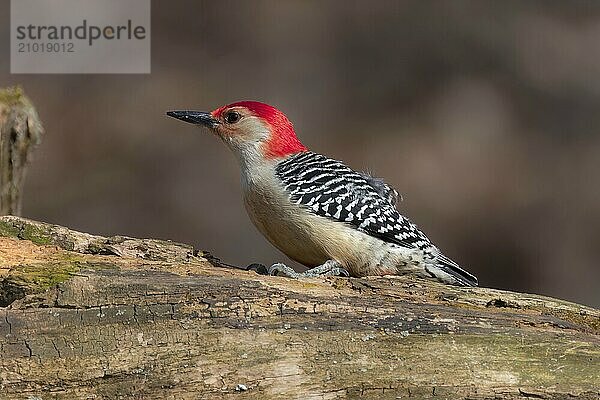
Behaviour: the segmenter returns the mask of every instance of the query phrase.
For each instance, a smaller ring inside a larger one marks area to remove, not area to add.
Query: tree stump
[[[37,114],[32,104],[23,93],[19,87],[14,88],[0,89],[0,215],[21,215],[21,197],[26,170],[31,158],[31,154],[36,145],[40,143],[43,134],[43,130]]]
[[[253,272],[225,268],[215,258],[190,246],[166,241],[89,235],[61,227],[14,217],[1,217],[0,230],[0,399],[195,399],[204,398],[269,399],[327,399],[350,398],[379,399],[420,398],[445,399],[598,399],[600,395],[600,311],[589,307],[542,296],[482,288],[461,288],[405,277],[342,278],[332,277],[297,280],[259,275]]]

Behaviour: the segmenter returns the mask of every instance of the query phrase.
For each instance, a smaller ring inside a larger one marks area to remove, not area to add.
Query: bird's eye
[[[236,123],[237,122],[241,119],[241,115],[237,112],[233,111],[229,111],[225,116],[225,121],[230,124]]]

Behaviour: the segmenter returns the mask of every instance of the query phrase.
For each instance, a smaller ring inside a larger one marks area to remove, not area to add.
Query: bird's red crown
[[[233,107],[244,107],[254,115],[260,118],[269,125],[271,131],[271,135],[265,146],[265,156],[271,158],[281,158],[293,154],[309,150],[298,140],[293,125],[283,112],[272,106],[261,102],[253,101],[240,101],[216,109],[212,113],[215,118],[220,118],[223,112]]]

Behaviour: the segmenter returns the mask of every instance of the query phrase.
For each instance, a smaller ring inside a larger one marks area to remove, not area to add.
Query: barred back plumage
[[[424,233],[411,221],[399,213],[395,206],[398,193],[381,180],[353,170],[341,162],[313,152],[308,151],[291,155],[276,166],[276,173],[293,203],[301,205],[314,214],[344,223],[360,231],[389,243],[411,249],[421,249],[424,258],[428,259],[446,272],[454,276],[460,283],[471,286],[477,284],[476,278],[462,269],[454,262],[441,254]]]

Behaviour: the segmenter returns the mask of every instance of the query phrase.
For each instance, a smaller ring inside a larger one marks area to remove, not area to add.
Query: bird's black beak
[[[169,111],[165,113],[171,117],[193,124],[198,124],[203,125],[210,128],[214,128],[221,123],[208,112],[196,111]]]

